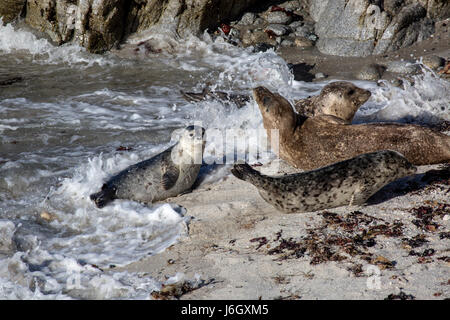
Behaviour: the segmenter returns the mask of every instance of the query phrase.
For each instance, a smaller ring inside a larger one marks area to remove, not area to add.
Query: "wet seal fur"
[[[263,175],[246,164],[235,164],[231,171],[233,175],[256,186],[262,198],[279,210],[288,213],[295,213],[308,212],[332,208],[347,205],[360,205],[364,203],[374,194],[387,184],[398,179],[415,173],[417,168],[398,152],[389,150],[378,151],[378,152],[363,154],[351,159],[343,161],[311,171],[277,177],[272,177]]]
[[[97,207],[102,208],[114,199],[126,199],[146,203],[150,203],[172,197],[176,196],[190,189],[197,178],[202,163],[202,159],[205,143],[205,128],[190,126],[183,130],[181,137],[178,143],[159,154],[151,158],[130,166],[111,178],[102,186],[101,191],[90,195],[90,199],[93,200]]]
[[[307,170],[318,168],[336,162],[352,158],[358,155],[383,150],[394,150],[399,152],[415,165],[424,165],[450,162],[450,137],[442,133],[417,125],[390,123],[351,124],[340,118],[330,115],[320,115],[312,117],[308,117],[297,114],[287,100],[278,94],[274,93],[263,87],[258,87],[253,90],[254,97],[259,106],[263,119],[263,123],[270,141],[272,129],[277,129],[279,137],[279,157],[295,167]]]
[[[304,99],[294,101],[294,109],[301,115],[309,117],[320,115],[328,115],[335,116],[349,123],[351,123],[356,112],[371,96],[371,91],[357,87],[353,83],[345,81],[336,81],[325,86],[321,91],[319,95],[314,96]]]
[[[238,109],[244,107],[246,103],[250,101],[250,97],[247,95],[243,95],[218,91],[213,91],[206,87],[200,93],[194,92],[186,92],[180,89],[180,92],[185,99],[189,102],[198,102],[208,100],[216,100],[224,102],[231,102],[235,104]]]

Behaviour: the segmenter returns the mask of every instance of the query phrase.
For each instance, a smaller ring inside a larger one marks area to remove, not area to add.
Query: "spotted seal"
[[[428,128],[417,125],[392,123],[349,124],[344,120],[332,115],[320,115],[312,117],[307,117],[295,113],[290,103],[279,94],[273,93],[263,87],[258,87],[253,90],[253,94],[262,115],[264,125],[270,140],[272,129],[278,130],[279,140],[279,156],[295,167],[307,170],[321,167],[336,162],[352,158],[358,155],[387,149],[397,151],[404,155],[413,165],[423,165],[450,162],[450,137],[444,134]]]
[[[207,100],[216,100],[224,102],[231,102],[235,104],[238,109],[244,107],[249,100],[250,102],[250,97],[247,95],[238,94],[232,93],[228,93],[220,91],[213,91],[206,87],[200,92],[186,92],[182,90],[179,91],[185,99],[190,102],[197,102]]]
[[[356,87],[353,83],[345,81],[337,81],[326,85],[321,91],[319,95],[314,96],[304,99],[294,101],[294,109],[301,115],[310,117],[318,115],[331,115],[350,123],[358,109],[371,97],[371,91]]]
[[[348,205],[360,205],[366,202],[370,197],[387,184],[398,179],[415,173],[417,169],[398,152],[389,150],[383,150],[372,153],[363,154],[356,157],[314,170],[305,172],[276,177],[272,177],[263,175],[246,164],[235,164],[232,170],[233,175],[256,186],[262,198],[279,210],[288,213],[308,212]]]
[[[111,201],[115,199],[127,199],[146,203],[150,203],[172,197],[184,192],[191,188],[197,177],[201,166],[203,153],[205,142],[205,130],[200,127],[189,126],[183,130],[181,137],[178,143],[159,154],[151,158],[133,165],[120,172],[111,178],[104,184],[99,192],[90,195],[91,200],[93,200],[97,207],[102,208]]]

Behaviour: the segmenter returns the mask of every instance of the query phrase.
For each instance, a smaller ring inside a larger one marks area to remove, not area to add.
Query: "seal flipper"
[[[108,187],[105,183],[102,187],[101,191],[98,192],[90,195],[90,198],[95,204],[98,208],[102,208],[107,205],[106,204],[115,199],[115,195],[116,189],[114,188]]]
[[[174,166],[168,166],[162,169],[164,173],[163,173],[161,182],[164,189],[167,190],[171,189],[176,183],[178,179],[180,173],[178,168]]]
[[[237,178],[244,181],[247,181],[253,184],[257,184],[261,177],[261,175],[258,171],[253,169],[251,166],[246,163],[242,164],[235,164],[231,170],[231,173]]]

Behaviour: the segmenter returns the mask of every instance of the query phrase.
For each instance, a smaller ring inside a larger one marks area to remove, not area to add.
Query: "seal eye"
[[[263,98],[263,104],[266,105],[270,103],[271,102],[271,98],[266,96]]]
[[[354,88],[353,90],[352,88],[348,93],[349,95],[353,95],[355,92]]]

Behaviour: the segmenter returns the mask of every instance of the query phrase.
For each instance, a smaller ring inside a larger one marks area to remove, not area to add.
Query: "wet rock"
[[[284,39],[283,41],[282,39],[281,46],[284,47],[291,47],[295,45],[295,44],[294,40],[290,39]]]
[[[241,40],[243,45],[243,46],[247,47],[248,46],[254,46],[260,44],[265,43],[271,46],[276,46],[276,42],[275,38],[271,38],[267,33],[261,30],[257,30],[253,32],[252,33],[249,29],[248,31],[244,33]]]
[[[266,17],[267,22],[271,24],[281,24],[285,25],[290,23],[293,19],[291,15],[287,15],[285,12],[281,11],[272,11],[274,12],[269,12]]]
[[[300,63],[296,64],[288,64],[289,69],[290,69],[294,76],[294,80],[300,81],[311,82],[313,81],[314,77],[314,75],[309,71],[314,67],[311,65],[309,65],[305,63]]]
[[[98,53],[114,48],[126,37],[132,33],[139,32],[152,28],[164,32],[185,36],[189,34],[200,34],[206,29],[214,30],[225,20],[231,20],[237,17],[248,7],[255,4],[258,0],[222,1],[198,0],[187,5],[185,1],[173,0],[141,0],[137,1],[115,0],[86,0],[82,1],[64,0],[27,1],[25,22],[32,27],[48,34],[55,43],[60,44],[75,40],[90,51]]]
[[[423,57],[422,62],[424,65],[430,68],[435,70],[445,65],[445,59],[441,57],[435,55],[431,55],[429,56]]]
[[[10,23],[20,15],[25,6],[26,0],[2,0],[0,3],[0,17],[1,17],[4,24]]]
[[[276,46],[268,44],[269,43],[259,43],[254,46],[253,52],[266,52],[266,51],[271,49],[275,50],[276,48]]]
[[[318,49],[324,53],[343,56],[367,56],[371,54],[379,54],[405,47],[429,37],[434,31],[433,21],[427,15],[427,9],[417,2],[401,1],[387,1],[386,11],[381,2],[365,0],[337,0],[333,1],[311,0],[309,11],[312,17],[316,22],[315,30],[319,38],[317,45]]]
[[[15,226],[13,222],[9,221],[0,221],[0,254],[7,254],[12,252],[14,248],[13,237],[14,232],[15,230]]]
[[[295,45],[298,47],[304,47],[302,48],[308,47],[312,47],[314,44],[315,43],[311,40],[307,38],[303,37],[296,37],[294,41]]]
[[[244,25],[250,25],[254,23],[257,17],[256,14],[249,12],[248,12],[244,14],[239,22],[239,24]]]
[[[407,74],[416,73],[420,71],[421,70],[419,65],[413,62],[410,61],[406,61],[399,60],[390,62],[386,63],[387,71],[397,73]]]
[[[324,73],[318,72],[320,73],[317,73],[314,75],[316,80],[321,80],[326,78],[327,77]]]
[[[269,24],[265,29],[266,32],[272,33],[276,35],[277,36],[282,36],[287,34],[291,32],[290,28],[284,25],[280,24]]]
[[[360,69],[355,75],[357,79],[362,80],[372,81],[376,81],[380,79],[384,71],[384,67],[377,64],[368,64]]]

